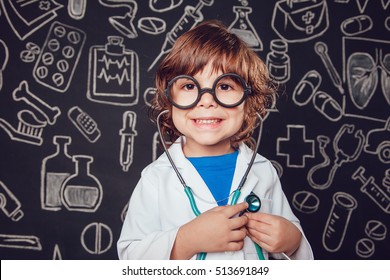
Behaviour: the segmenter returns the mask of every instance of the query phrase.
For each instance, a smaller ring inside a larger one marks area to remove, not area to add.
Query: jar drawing
[[[56,152],[42,160],[41,177],[41,207],[46,210],[57,211],[61,209],[62,205],[60,192],[63,182],[74,172],[74,163],[72,162],[72,158],[68,153],[67,147],[71,142],[71,138],[67,136],[53,136],[53,142],[56,146]]]
[[[327,251],[334,252],[339,250],[343,242],[353,210],[355,210],[357,206],[357,202],[355,198],[347,193],[341,192],[336,192],[333,197],[333,204],[329,214],[325,228],[323,233],[322,240],[323,245]]]
[[[241,39],[252,49],[255,51],[263,51],[263,44],[251,22],[249,20],[248,16],[252,11],[252,7],[234,6],[232,10],[236,13],[236,17],[232,24],[228,28],[232,33],[237,35]]]
[[[269,71],[270,77],[274,79],[275,81],[283,83],[288,81],[290,78],[290,58],[287,54],[288,48],[288,44],[284,41],[279,39],[271,40],[270,46],[271,52],[267,54],[266,60],[266,64]]]
[[[98,179],[90,173],[90,164],[94,159],[90,156],[82,155],[72,156],[72,158],[75,164],[75,173],[66,179],[62,186],[61,193],[62,202],[68,210],[72,211],[91,212],[95,212],[100,205],[103,196],[102,187]]]

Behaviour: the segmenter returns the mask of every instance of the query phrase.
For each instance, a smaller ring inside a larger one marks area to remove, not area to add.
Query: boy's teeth
[[[196,121],[198,122],[196,123],[203,124],[211,124],[216,123],[219,121],[215,119],[212,120],[212,119],[203,120],[201,119]]]

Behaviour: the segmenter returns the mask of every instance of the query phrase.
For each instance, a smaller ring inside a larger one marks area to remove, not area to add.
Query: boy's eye
[[[196,87],[195,86],[194,84],[185,84],[183,87],[184,89],[188,90],[192,90]]]
[[[220,89],[225,91],[226,90],[232,89],[231,88],[231,86],[227,84],[221,84],[219,87]]]

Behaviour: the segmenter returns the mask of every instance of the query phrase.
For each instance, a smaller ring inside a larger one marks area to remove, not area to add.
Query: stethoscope
[[[198,217],[201,213],[197,207],[192,189],[187,185],[184,179],[180,173],[173,160],[166,146],[164,138],[161,132],[160,124],[160,120],[161,116],[169,112],[168,110],[164,110],[158,115],[157,120],[157,127],[160,139],[164,150],[170,163],[182,185],[184,189],[184,191],[188,198],[193,212]],[[260,114],[256,113],[259,118],[261,122],[260,124],[258,138],[257,137],[256,147],[252,155],[251,159],[245,172],[236,190],[232,192],[233,196],[230,205],[235,205],[237,202],[241,194],[241,190],[246,180],[250,170],[253,164],[258,150],[261,137],[262,133],[262,118]],[[248,208],[243,212],[239,214],[243,215],[247,210],[247,212],[256,212],[260,210],[261,206],[261,200],[257,195],[252,192],[244,199],[248,204]],[[265,260],[261,247],[256,243],[254,242],[257,254],[260,260]],[[197,260],[205,260],[207,253],[203,252],[197,254]]]

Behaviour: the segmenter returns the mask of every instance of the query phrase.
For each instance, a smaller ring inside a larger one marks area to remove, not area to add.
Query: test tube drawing
[[[332,207],[329,214],[323,234],[322,238],[322,242],[325,249],[330,252],[335,252],[339,250],[343,242],[350,220],[353,210],[355,210],[358,205],[356,199],[352,196],[344,192],[338,192],[334,194]]]
[[[360,189],[361,191],[371,198],[372,201],[382,209],[385,213],[389,214],[390,212],[390,198],[388,194],[384,191],[384,189],[379,187],[375,182],[375,178],[371,176],[367,179],[364,175],[365,170],[364,167],[360,166],[352,175],[352,179],[357,180],[364,184],[363,185]]]
[[[2,181],[0,181],[0,209],[5,215],[11,219],[11,220],[16,222],[20,220],[24,215],[23,211],[21,209],[21,203]]]
[[[135,130],[136,122],[136,113],[131,111],[126,111],[123,115],[123,126],[119,133],[121,138],[120,149],[120,163],[124,172],[128,171],[133,161],[134,149],[134,139],[137,135],[137,131]]]

